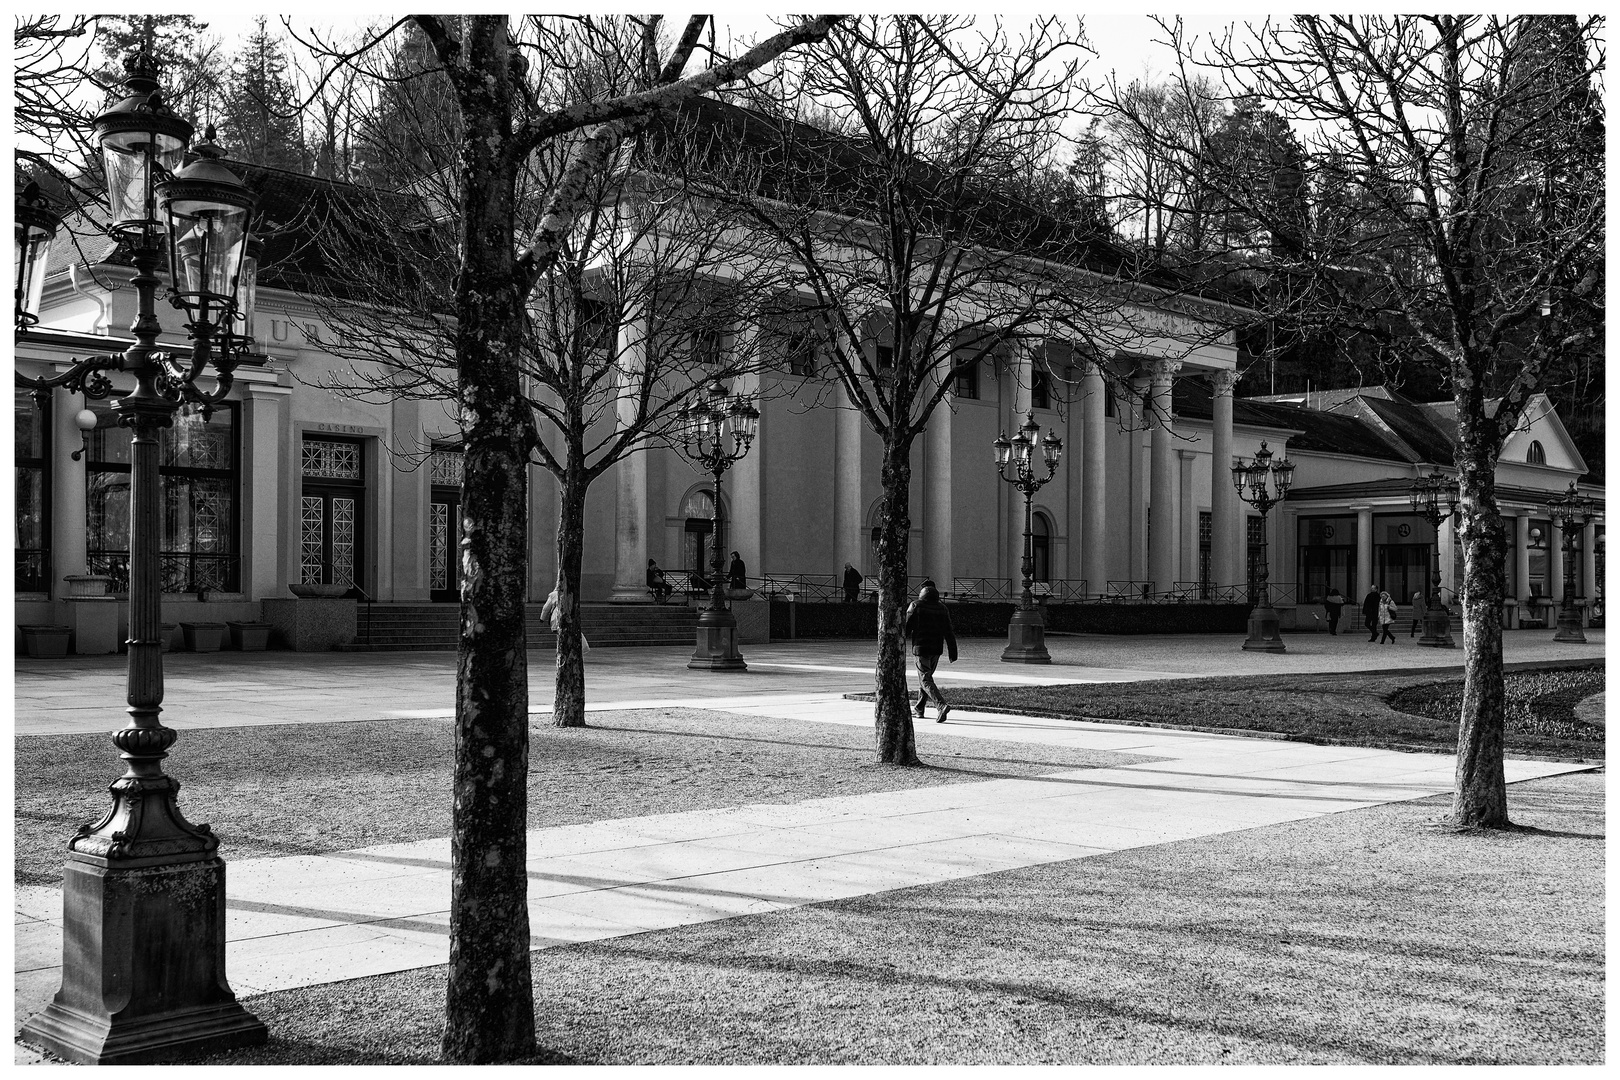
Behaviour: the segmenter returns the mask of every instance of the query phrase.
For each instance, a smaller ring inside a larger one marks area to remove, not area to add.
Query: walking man
[[[860,572],[853,567],[851,563],[846,562],[844,570],[842,583],[846,603],[857,603],[860,587],[864,579]]]
[[[917,599],[908,608],[904,624],[905,637],[911,641],[920,683],[919,698],[914,713],[919,719],[924,717],[927,701],[931,695],[938,708],[937,723],[944,723],[949,713],[949,708],[933,679],[942,651],[948,650],[950,662],[957,662],[958,650],[948,610],[940,599],[933,579],[924,579]]]
[[[1364,622],[1369,631],[1369,644],[1377,641],[1379,634],[1379,608],[1380,590],[1375,586],[1370,588],[1361,606]]]
[[[1345,601],[1344,597],[1335,586],[1330,588],[1325,596],[1324,605],[1328,618],[1328,628],[1331,635],[1336,635],[1336,629]]]

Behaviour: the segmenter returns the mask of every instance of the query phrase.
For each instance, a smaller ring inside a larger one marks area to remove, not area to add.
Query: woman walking
[[[1395,639],[1392,632],[1392,628],[1396,617],[1396,607],[1389,593],[1385,591],[1379,594],[1378,615],[1378,623],[1381,633],[1380,643],[1394,643]]]

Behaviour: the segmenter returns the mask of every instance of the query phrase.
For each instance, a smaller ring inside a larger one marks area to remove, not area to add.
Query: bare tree
[[[447,1059],[463,1062],[507,1060],[534,1052],[525,862],[528,697],[524,625],[527,573],[527,467],[541,443],[520,359],[536,340],[529,313],[537,288],[554,279],[580,216],[595,207],[593,183],[610,167],[624,141],[683,101],[736,81],[795,46],[824,36],[837,17],[810,18],[730,58],[716,56],[706,69],[689,73],[702,44],[709,17],[695,15],[671,41],[658,18],[528,17],[515,27],[506,16],[412,16],[450,90],[459,142],[455,161],[457,204],[447,209],[460,252],[453,287],[455,386],[464,436],[462,625],[458,662],[452,861],[451,953],[443,1050]],[[558,91],[574,75],[568,60],[586,49],[619,62],[636,77],[631,90],[582,99]],[[518,187],[526,164],[538,151],[561,145],[567,161],[547,190],[530,192]],[[518,206],[536,198],[543,209],[520,251]],[[341,67],[363,48],[332,59]]]
[[[748,148],[711,182],[715,199],[736,206],[739,228],[757,231],[780,254],[783,275],[794,279],[843,393],[837,407],[854,409],[882,440],[878,561],[879,627],[875,721],[878,758],[902,766],[918,763],[907,692],[902,622],[906,599],[912,449],[937,408],[947,406],[955,373],[990,357],[1042,349],[1046,340],[1078,342],[1104,356],[1131,333],[1130,288],[1118,279],[1125,255],[1102,238],[1092,213],[1076,220],[1056,218],[1024,196],[1055,161],[1059,129],[1073,114],[1071,92],[1078,69],[1079,36],[1054,19],[1039,20],[1019,37],[954,16],[864,17],[839,24],[824,42],[795,55],[753,111],[736,117]]]
[[[1229,37],[1210,46],[1200,63],[1223,73],[1228,94],[1257,96],[1292,121],[1310,151],[1318,189],[1339,193],[1297,247],[1276,245],[1252,261],[1280,313],[1339,328],[1340,340],[1362,332],[1394,343],[1409,363],[1430,367],[1452,398],[1457,426],[1454,456],[1460,489],[1465,669],[1452,821],[1460,828],[1508,826],[1502,749],[1504,714],[1501,624],[1507,542],[1495,495],[1496,464],[1504,439],[1526,422],[1525,408],[1560,358],[1592,346],[1602,323],[1604,210],[1602,17],[1543,16],[1301,17],[1251,28],[1240,45]],[[1219,170],[1223,197],[1271,233],[1287,230],[1267,177],[1228,159]],[[1183,61],[1182,88],[1193,49],[1177,26],[1162,25]],[[1193,147],[1218,159],[1221,145],[1204,129]]]

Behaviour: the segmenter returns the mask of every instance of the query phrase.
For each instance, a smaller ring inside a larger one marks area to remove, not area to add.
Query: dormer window
[[[1545,449],[1540,441],[1532,441],[1528,447],[1526,459],[1527,463],[1535,465],[1546,465],[1546,460]]]

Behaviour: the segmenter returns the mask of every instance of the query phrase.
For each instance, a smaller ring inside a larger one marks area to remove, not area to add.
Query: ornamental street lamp
[[[741,395],[729,396],[718,382],[711,387],[705,400],[697,400],[683,414],[684,453],[713,476],[714,524],[712,562],[712,591],[709,605],[700,613],[696,633],[696,649],[687,666],[694,669],[741,671],[747,667],[738,648],[736,619],[729,607],[723,556],[721,478],[724,472],[747,454],[757,429],[760,414],[749,399]]]
[[[64,958],[61,987],[48,1008],[24,1024],[23,1037],[74,1062],[136,1062],[263,1043],[267,1029],[238,1004],[225,979],[225,879],[217,839],[206,826],[189,823],[175,804],[179,784],[160,767],[177,735],[159,721],[163,696],[161,645],[159,438],[183,402],[207,412],[231,390],[235,354],[212,355],[210,341],[232,313],[252,196],[217,160],[217,148],[199,146],[200,160],[181,168],[192,129],[159,95],[156,63],[143,51],[125,60],[127,96],[94,120],[109,185],[110,231],[132,256],[139,313],[132,327],[135,343],[118,355],[88,357],[57,377],[16,380],[41,399],[60,386],[100,399],[114,392],[106,371],[127,372],[136,385],[112,404],[119,424],[130,428],[128,725],[111,736],[128,768],[111,786],[113,805],[100,821],[83,825],[70,841],[64,880]],[[159,349],[155,304],[165,247],[169,245],[176,303],[184,309],[194,342],[188,358]],[[212,363],[215,387],[205,393],[196,381]]]
[[[993,444],[998,475],[1024,495],[1022,589],[1018,608],[1014,612],[1008,628],[1008,643],[1001,656],[1002,662],[1050,664],[1050,656],[1044,643],[1044,624],[1033,598],[1032,498],[1035,493],[1053,478],[1062,455],[1062,440],[1050,428],[1044,440],[1039,438],[1040,429],[1031,412],[1023,426],[1010,441],[1003,431]],[[1037,475],[1035,457],[1038,446],[1046,468],[1045,478]],[[1012,476],[1007,474],[1009,464],[1013,470]]]
[[[53,210],[36,183],[31,181],[17,194],[15,209],[15,327],[20,332],[36,324],[51,242],[61,223],[61,218]]]
[[[1554,526],[1560,528],[1562,535],[1564,573],[1563,594],[1554,641],[1584,644],[1587,640],[1582,627],[1581,607],[1576,595],[1575,540],[1581,531],[1596,515],[1596,502],[1590,498],[1579,494],[1576,482],[1572,480],[1568,490],[1564,495],[1548,499],[1546,504]]]
[[[1414,480],[1409,491],[1409,498],[1413,512],[1426,520],[1435,531],[1436,538],[1431,553],[1431,570],[1426,598],[1423,633],[1418,645],[1436,647],[1456,647],[1450,631],[1450,613],[1442,598],[1440,587],[1442,577],[1439,550],[1439,531],[1442,525],[1448,523],[1456,511],[1456,489],[1452,482],[1437,468],[1429,474]]]
[[[1294,465],[1285,458],[1275,460],[1263,440],[1259,451],[1251,462],[1245,463],[1241,457],[1235,457],[1232,467],[1233,481],[1240,499],[1257,509],[1262,517],[1260,558],[1251,582],[1251,593],[1254,603],[1249,622],[1248,635],[1241,648],[1248,651],[1286,652],[1286,647],[1280,636],[1279,619],[1270,602],[1267,516],[1273,507],[1284,500],[1292,480]]]

